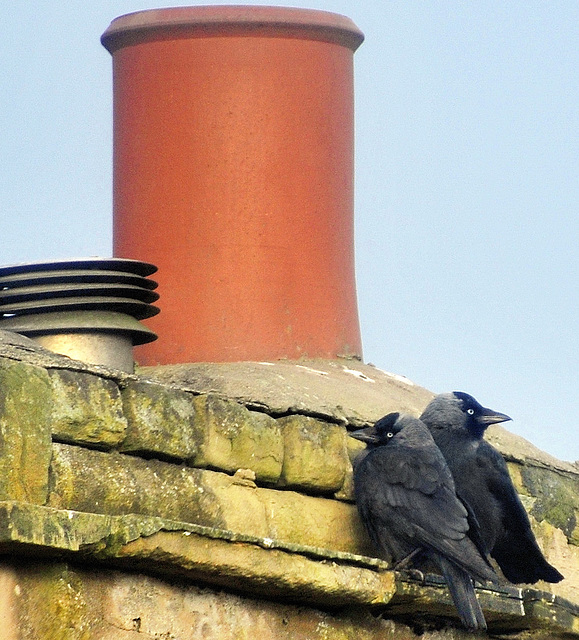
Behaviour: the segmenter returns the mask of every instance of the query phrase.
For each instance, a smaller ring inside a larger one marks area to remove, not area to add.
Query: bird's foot
[[[401,571],[405,569],[414,558],[422,552],[422,549],[416,548],[402,559],[398,561],[394,564],[393,569],[397,571]]]
[[[401,573],[404,578],[408,580],[415,581],[422,584],[426,581],[425,575],[422,571],[415,569],[404,569]]]

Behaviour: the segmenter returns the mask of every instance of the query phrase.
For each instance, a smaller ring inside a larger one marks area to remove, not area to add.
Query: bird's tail
[[[496,545],[491,553],[501,568],[505,577],[511,582],[516,584],[525,583],[534,583],[541,579],[553,583],[559,582],[565,577],[546,560],[529,526],[525,531],[513,531]]]
[[[446,558],[442,556],[438,556],[439,564],[448,586],[448,587],[462,623],[470,630],[487,630],[487,625],[482,610],[477,600],[472,580],[469,574]]]

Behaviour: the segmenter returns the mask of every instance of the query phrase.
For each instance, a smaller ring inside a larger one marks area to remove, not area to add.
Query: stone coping
[[[251,408],[259,409],[276,416],[299,413],[354,427],[363,426],[394,410],[416,414],[420,412],[433,397],[433,393],[415,384],[405,377],[385,372],[372,365],[348,358],[284,360],[262,362],[194,363],[137,368],[140,375],[196,393],[214,393],[237,401]]]
[[[13,501],[0,502],[0,550],[5,553],[55,557],[63,556],[74,562],[75,556],[85,562],[89,559],[115,567],[128,567],[148,573],[172,576],[268,598],[329,608],[364,606],[376,611],[386,609],[390,617],[410,618],[417,615],[455,617],[450,597],[442,578],[428,574],[402,575],[389,570],[384,562],[364,556],[236,533],[227,530],[132,514],[115,516],[57,509]],[[529,629],[547,631],[550,637],[579,637],[579,607],[557,596],[532,589],[478,587],[477,592],[493,633],[512,633]]]

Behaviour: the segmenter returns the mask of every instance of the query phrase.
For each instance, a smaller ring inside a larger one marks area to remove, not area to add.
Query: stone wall
[[[361,445],[347,436],[348,428],[363,425],[394,409],[419,413],[433,394],[401,378],[353,361],[206,364],[147,369],[134,376],[58,357],[13,334],[0,334],[0,544],[4,552],[0,568],[0,603],[7,640],[58,638],[364,638],[464,638],[442,579],[428,575],[420,583],[390,571],[383,562],[374,558],[352,501],[352,460]],[[497,427],[490,435],[504,454],[547,556],[567,577],[561,584],[522,589],[506,585],[497,590],[479,589],[479,597],[493,633],[544,638],[579,636],[579,469],[551,458]]]

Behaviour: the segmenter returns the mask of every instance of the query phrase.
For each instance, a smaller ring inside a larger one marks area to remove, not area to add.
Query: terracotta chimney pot
[[[103,45],[112,53],[114,84],[114,255],[156,264],[162,313],[145,323],[160,336],[158,341],[136,348],[136,360],[147,365],[203,361],[271,360],[280,358],[362,356],[355,285],[353,238],[353,54],[364,36],[348,18],[327,12],[262,6],[200,6],[144,11],[116,18],[102,36]]]

